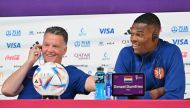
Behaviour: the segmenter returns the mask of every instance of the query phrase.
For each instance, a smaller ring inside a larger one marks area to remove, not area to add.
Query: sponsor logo
[[[155,67],[153,73],[154,73],[154,77],[158,79],[163,79],[164,77],[164,69],[161,67]]]
[[[114,41],[104,42],[102,41],[98,43],[98,46],[103,46],[110,45],[114,45],[116,43]]]
[[[13,68],[17,68],[16,69],[21,67],[21,65],[14,65]]]
[[[98,43],[98,46],[104,46],[104,41],[103,43],[102,41]]]
[[[4,73],[2,72],[0,72],[0,78],[3,78],[4,77]]]
[[[131,35],[131,30],[129,29],[123,34],[126,35]]]
[[[190,66],[190,63],[184,63],[185,66]]]
[[[178,45],[188,45],[188,39],[172,39],[173,43],[173,44]]]
[[[75,41],[74,44],[75,47],[90,47],[90,41]]]
[[[64,55],[63,58],[68,58],[68,56],[66,55]]]
[[[114,34],[114,28],[99,28],[101,34]]]
[[[92,75],[92,71],[90,69],[87,73],[87,74]]]
[[[28,32],[28,35],[35,35],[34,30],[33,32],[32,30]]]
[[[39,31],[35,33],[39,34],[44,34],[46,32],[42,31]]]
[[[180,32],[188,32],[188,26],[173,26],[172,28],[171,26],[171,30],[173,33]]]
[[[130,40],[122,40],[122,44],[130,44],[131,43]]]
[[[189,52],[182,52],[182,57],[185,58],[187,57],[188,53]]]
[[[82,64],[80,65],[73,65],[76,67],[88,67],[88,65]]]
[[[80,60],[89,60],[90,58],[90,53],[74,53],[74,57],[78,58]]]
[[[14,60],[17,61],[20,59],[20,55],[14,55],[10,56],[12,55],[7,55],[5,58],[6,62],[7,60],[14,61]]]
[[[102,60],[110,60],[110,57],[107,52],[105,52],[103,57]]]
[[[7,43],[7,48],[21,48],[21,44],[16,42],[11,42],[13,43]]]
[[[136,75],[135,74],[135,79],[137,80],[141,79],[139,80],[143,79],[143,77]]]
[[[21,36],[21,30],[7,30],[5,34],[7,36]]]
[[[102,67],[110,67],[114,65],[111,64],[101,64]]]
[[[84,29],[85,28],[81,28],[80,31],[81,32],[77,35],[82,36],[86,36],[87,34]]]
[[[107,42],[107,45],[114,45],[116,43],[114,42]]]

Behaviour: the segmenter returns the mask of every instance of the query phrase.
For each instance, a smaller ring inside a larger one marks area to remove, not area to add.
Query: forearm
[[[29,69],[31,69],[33,65],[33,63],[31,63],[28,61],[26,61],[21,67],[10,76],[4,81],[6,82],[4,82],[1,90],[4,95],[9,96],[15,96],[21,91],[22,87],[22,83]]]
[[[164,87],[159,87],[161,88],[157,88],[150,91],[150,95],[152,99],[157,99],[164,95],[165,94],[165,90]]]
[[[93,76],[89,76],[86,81],[85,86],[86,91],[91,92],[91,91],[95,91],[95,80]]]

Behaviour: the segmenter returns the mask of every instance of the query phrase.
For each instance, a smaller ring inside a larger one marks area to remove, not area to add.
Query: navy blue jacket
[[[144,96],[139,96],[139,98],[146,99],[151,99],[149,91],[156,88],[163,87],[165,88],[165,94],[158,99],[182,99],[184,98],[185,86],[185,74],[183,61],[181,52],[179,48],[175,45],[162,40],[163,39],[159,39],[159,43],[156,49],[151,53],[146,54],[141,56],[134,54],[133,48],[131,46],[129,47],[124,47],[120,52],[117,60],[115,66],[115,72],[118,73],[140,72],[144,72],[146,79],[146,91]],[[123,98],[125,98],[127,97],[123,97]],[[122,97],[118,97],[121,98],[122,98]]]

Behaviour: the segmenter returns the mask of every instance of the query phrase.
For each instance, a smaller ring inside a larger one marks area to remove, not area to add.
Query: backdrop
[[[39,16],[60,15],[74,15],[95,14],[105,14],[126,13],[130,13],[149,12],[181,12],[190,11],[190,5],[189,7],[190,1],[188,0],[100,0],[49,0],[0,0],[0,16]]]
[[[62,62],[65,66],[68,65],[74,65],[89,74],[94,75],[98,66],[103,66],[106,72],[109,67],[113,68],[119,52],[123,47],[131,45],[129,40],[130,36],[129,34],[124,34],[131,26],[135,18],[142,13],[138,13],[134,14],[114,14],[80,15],[54,16],[42,16],[20,17],[1,17],[0,20],[0,71],[0,87],[5,79],[22,65],[26,60],[28,55],[29,49],[36,41],[42,42],[43,35],[46,28],[52,26],[59,26],[64,27],[67,31],[69,35],[68,50]],[[190,98],[190,58],[189,54],[190,48],[188,42],[190,38],[189,26],[190,26],[189,18],[190,20],[190,12],[174,12],[172,13],[156,13],[160,19],[162,24],[162,29],[160,37],[180,47],[183,56],[186,75],[186,89],[185,98]],[[77,95],[76,99],[94,99],[94,93],[92,92],[91,94],[86,96],[82,95]],[[43,56],[35,64],[43,64]],[[1,95],[0,99],[16,99],[14,98],[8,98]]]

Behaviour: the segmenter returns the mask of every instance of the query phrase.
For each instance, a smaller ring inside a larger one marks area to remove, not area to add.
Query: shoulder
[[[125,57],[129,57],[134,55],[134,54],[133,50],[131,46],[127,47],[125,47],[121,49],[119,53],[119,57],[122,57],[120,58]]]
[[[69,81],[75,82],[76,81],[80,81],[84,80],[84,81],[90,76],[88,74],[83,71],[72,65],[68,65],[70,66],[65,66],[65,68],[69,76]]]
[[[35,71],[35,70],[40,66],[36,65],[34,66],[28,71],[27,75],[29,76],[33,76],[33,75]]]
[[[181,50],[180,49],[177,45],[173,44],[170,43],[166,41],[160,40],[160,47],[162,51],[169,53],[180,53],[181,55]]]
[[[72,65],[68,65],[70,66],[65,66],[65,68],[69,75],[78,75],[87,74],[85,72]]]
[[[121,54],[129,54],[133,53],[133,50],[131,46],[127,47],[123,47],[120,51]]]
[[[76,67],[72,65],[67,65],[69,66],[65,66],[65,69],[68,71],[73,71],[71,72],[75,71],[74,72],[79,70],[81,70]]]

